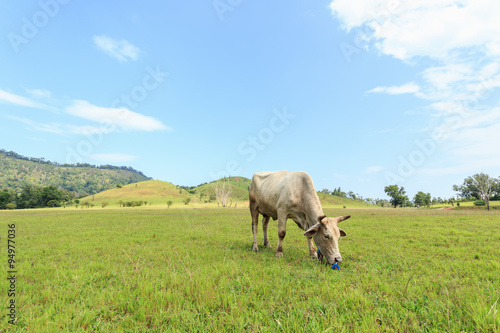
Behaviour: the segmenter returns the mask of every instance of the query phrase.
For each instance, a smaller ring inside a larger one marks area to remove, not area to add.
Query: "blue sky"
[[[367,197],[386,198],[383,187],[394,183],[405,187],[410,198],[418,191],[430,192],[432,196],[450,197],[455,194],[451,187],[477,171],[500,177],[500,114],[498,88],[500,84],[500,39],[499,4],[492,0],[468,1],[377,1],[373,0],[285,1],[261,2],[241,0],[111,2],[54,0],[16,2],[0,0],[0,148],[57,162],[129,165],[154,178],[180,185],[195,185],[227,175],[249,176],[263,170],[301,170],[310,173],[318,190],[341,187]]]

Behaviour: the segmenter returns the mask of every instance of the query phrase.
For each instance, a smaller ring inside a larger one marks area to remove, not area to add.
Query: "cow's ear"
[[[322,224],[318,223],[316,224],[307,230],[303,235],[309,238],[313,237],[319,230]]]
[[[343,237],[347,236],[346,232],[340,228],[339,227],[340,236]]]

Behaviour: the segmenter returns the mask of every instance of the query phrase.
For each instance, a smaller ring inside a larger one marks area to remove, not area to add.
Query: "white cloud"
[[[11,104],[28,107],[33,108],[50,110],[52,108],[42,103],[37,102],[22,96],[10,93],[6,91],[0,89],[0,102]]]
[[[381,166],[368,166],[363,172],[363,174],[371,174],[378,173],[384,170],[385,170],[385,168]]]
[[[337,0],[331,2],[330,7],[332,13],[338,17],[346,30],[350,30],[355,27],[359,27],[371,19],[375,19],[375,13],[381,12],[384,7],[389,7],[389,1],[356,0]]]
[[[346,30],[356,27],[365,26],[372,30],[368,34],[382,53],[390,55],[403,60],[419,56],[446,59],[454,50],[475,47],[483,48],[488,44],[491,52],[498,50],[497,45],[500,40],[500,26],[497,15],[500,10],[500,2],[493,0],[416,0],[408,1],[378,0],[334,0],[330,5],[331,11],[342,23]]]
[[[34,98],[40,99],[43,98],[50,98],[51,96],[51,92],[47,90],[41,89],[27,89],[26,91]]]
[[[129,60],[137,60],[140,52],[140,49],[127,41],[123,39],[121,40],[116,40],[106,36],[102,35],[103,36],[94,36],[93,40],[96,46],[101,50],[110,56],[117,59],[121,62],[126,62]]]
[[[103,162],[109,163],[124,162],[129,162],[135,160],[136,158],[135,156],[121,153],[109,153],[105,154],[90,154],[89,157],[96,160]]]
[[[140,130],[141,131],[171,130],[166,126],[159,121],[151,117],[145,116],[129,110],[125,108],[107,108],[93,105],[86,101],[80,100],[74,100],[70,106],[66,107],[66,112],[74,116],[92,121],[111,131],[116,128],[126,131]]]
[[[37,122],[29,119],[13,116],[7,115],[3,117],[10,119],[18,121],[24,124],[31,130],[39,131],[44,132],[56,134],[66,136],[69,132],[65,129],[63,125],[56,123],[52,123],[46,124]]]
[[[402,94],[412,93],[415,94],[419,93],[420,89],[418,85],[413,82],[412,82],[399,86],[391,86],[387,87],[381,86],[382,87],[377,87],[367,92],[370,93],[385,93],[393,95]]]
[[[500,2],[496,0],[414,0],[410,1],[392,0],[332,0],[330,6],[332,15],[340,21],[343,29],[348,31],[359,27],[358,39],[366,42],[365,50],[376,49],[382,54],[391,56],[404,62],[423,66],[424,70],[408,84],[400,86],[377,87],[368,92],[373,93],[401,94],[410,93],[429,101],[430,117],[431,126],[426,127],[428,132],[442,131],[446,133],[445,141],[439,143],[443,155],[440,159],[455,166],[451,168],[429,169],[424,171],[429,175],[480,168],[481,164],[498,167],[500,163],[500,156],[492,151],[492,144],[500,140],[500,112],[498,97],[493,93],[500,85],[500,21],[497,16],[500,11]]]
[[[48,123],[42,123],[32,120],[20,117],[13,116],[9,115],[4,115],[3,117],[17,121],[23,123],[30,130],[43,132],[55,134],[63,136],[78,135],[88,135],[98,133],[106,134],[105,129],[94,126],[78,126],[67,124],[63,124],[54,122]]]
[[[348,176],[343,174],[339,174],[334,172],[333,174],[333,178],[335,179],[344,180],[342,181],[348,180],[349,177]]]

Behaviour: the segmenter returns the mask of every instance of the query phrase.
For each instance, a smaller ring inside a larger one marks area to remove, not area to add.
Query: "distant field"
[[[351,214],[352,218],[341,225],[348,234],[339,245],[344,260],[338,272],[307,257],[306,240],[293,221],[289,221],[282,259],[273,258],[277,239],[277,223],[270,223],[270,238],[273,248],[262,248],[262,231],[259,223],[259,253],[251,252],[252,238],[250,217],[247,209],[155,209],[136,207],[128,209],[44,209],[0,212],[3,225],[0,235],[4,268],[7,262],[7,224],[16,224],[16,282],[17,326],[9,326],[5,315],[0,324],[0,331],[37,332],[68,331],[125,332],[354,332],[500,332],[499,300],[500,296],[500,211],[442,211],[423,209],[325,209],[330,216]],[[8,280],[1,283],[2,307],[6,315]]]
[[[448,204],[440,204],[432,205],[431,208],[436,208],[451,207],[460,208],[458,207],[465,208],[472,207],[476,208],[476,206],[474,205],[474,201],[470,201],[466,202],[460,202],[459,205],[460,203],[459,207],[455,201],[454,205]],[[490,201],[490,208],[496,209],[500,209],[500,201]],[[486,206],[481,206],[485,209]],[[481,208],[482,207],[477,207],[477,208]]]

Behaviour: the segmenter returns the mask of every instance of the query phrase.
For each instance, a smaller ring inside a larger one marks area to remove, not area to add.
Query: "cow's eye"
[[[327,234],[326,233],[325,238],[329,239],[331,237]]]

